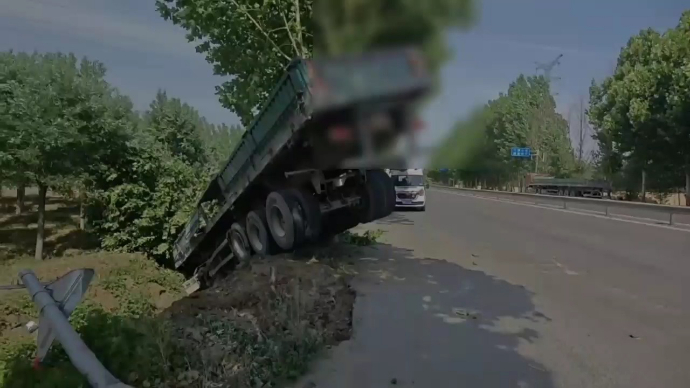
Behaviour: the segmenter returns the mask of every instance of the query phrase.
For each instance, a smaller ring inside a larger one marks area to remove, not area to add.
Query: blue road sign
[[[511,156],[513,157],[524,158],[528,158],[532,157],[531,148],[527,147],[512,147],[511,150]]]

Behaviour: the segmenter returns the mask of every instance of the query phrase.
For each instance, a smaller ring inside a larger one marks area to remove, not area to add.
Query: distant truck
[[[527,174],[527,190],[539,194],[597,198],[610,197],[612,189],[610,182],[604,181],[573,179],[559,179],[543,175]]]
[[[414,49],[398,49],[339,59],[297,59],[290,64],[225,165],[211,181],[198,202],[196,210],[176,240],[173,250],[175,267],[192,277],[187,284],[192,290],[201,287],[227,263],[248,260],[253,254],[270,255],[338,234],[357,225],[385,217],[394,210],[396,196],[393,181],[380,167],[405,167],[405,156],[389,156],[400,138],[407,135],[413,140],[415,131],[422,127],[416,117],[416,105],[429,91],[432,83],[420,52]]]
[[[423,169],[400,169],[402,170],[391,169],[389,172],[395,186],[396,200],[395,206],[401,208],[408,208],[425,211],[426,199],[426,190],[427,186],[425,173]]]

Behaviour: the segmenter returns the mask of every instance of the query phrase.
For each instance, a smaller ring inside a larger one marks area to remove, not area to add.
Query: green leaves
[[[625,162],[640,166],[639,170],[657,170],[661,172],[677,165],[678,178],[683,170],[689,172],[686,179],[690,182],[690,84],[690,11],[686,11],[682,16],[678,26],[662,34],[650,29],[644,30],[630,39],[621,51],[614,74],[598,85],[593,83],[590,89],[590,119],[597,129],[596,137],[600,147],[600,162],[610,175],[620,170]]]
[[[290,60],[296,57],[308,58],[317,55],[331,55],[357,52],[394,45],[419,45],[425,50],[433,68],[437,70],[448,55],[443,36],[447,29],[468,26],[474,14],[471,0],[427,0],[423,1],[401,0],[291,0],[171,0],[156,0],[157,8],[162,17],[186,29],[188,39],[196,44],[197,52],[205,54],[208,62],[213,64],[215,74],[231,78],[215,88],[221,103],[239,116],[245,126],[249,125],[260,105],[264,102]]]
[[[516,174],[523,174],[534,169],[534,162],[511,159],[510,148],[527,146],[539,151],[544,161],[540,162],[540,172],[561,176],[569,175],[575,168],[574,156],[568,135],[568,125],[565,119],[555,111],[556,105],[551,93],[548,81],[543,77],[526,77],[522,74],[509,86],[508,91],[471,114],[469,119],[458,123],[435,156],[434,166],[460,170],[463,179],[487,179],[496,184],[504,183]]]
[[[78,192],[85,205],[91,230],[100,238],[103,248],[143,252],[163,263],[170,257],[170,247],[208,179],[228,157],[243,131],[238,127],[218,126],[208,123],[194,108],[160,91],[142,118],[136,114],[129,99],[121,95],[104,80],[105,68],[102,64],[85,59],[78,61],[73,55],[55,54],[27,54],[10,52],[0,54],[0,177],[16,184],[45,184],[66,195]]]

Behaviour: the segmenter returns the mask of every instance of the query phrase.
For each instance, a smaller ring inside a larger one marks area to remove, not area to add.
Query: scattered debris
[[[427,295],[428,296],[425,296],[422,298],[424,302],[431,302],[432,299],[431,296]]]
[[[471,256],[477,258],[480,256],[478,254],[472,253]]]
[[[453,312],[457,315],[464,318],[469,319],[478,319],[478,313],[468,311],[463,309],[457,308],[453,308]]]
[[[396,378],[392,378],[390,382],[392,385],[396,385],[397,384],[397,380]]]

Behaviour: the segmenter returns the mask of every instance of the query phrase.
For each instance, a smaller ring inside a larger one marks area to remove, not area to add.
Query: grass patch
[[[368,230],[361,234],[354,233],[347,231],[341,234],[342,242],[358,246],[368,246],[376,244],[383,235],[385,231],[378,229],[374,230]]]

